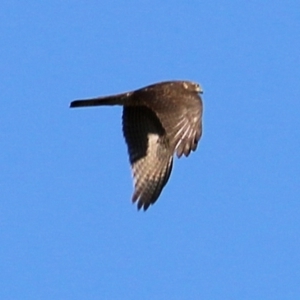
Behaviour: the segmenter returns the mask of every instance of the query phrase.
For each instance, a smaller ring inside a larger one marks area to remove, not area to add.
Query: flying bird
[[[71,108],[78,107],[112,105],[119,105],[123,106],[123,113],[122,120],[123,132],[128,149],[129,158],[134,179],[134,190],[132,198],[133,203],[137,202],[137,208],[147,210],[149,206],[155,203],[169,179],[172,170],[173,156],[176,154],[179,159],[182,155],[188,156],[191,151],[195,151],[202,134],[202,121],[203,105],[202,100],[199,94],[203,93],[201,86],[197,83],[189,81],[168,81],[150,85],[140,89],[119,94],[114,95],[83,100],[76,100],[70,103]]]

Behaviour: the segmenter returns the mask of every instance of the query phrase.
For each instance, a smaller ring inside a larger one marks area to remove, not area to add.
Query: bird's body
[[[129,156],[135,182],[135,190],[131,201],[137,202],[139,210],[141,207],[145,210],[156,201],[169,178],[171,172],[174,152],[179,158],[183,154],[187,156],[196,149],[202,133],[202,113],[203,109],[202,100],[199,94],[203,92],[198,84],[188,81],[171,81],[154,84],[134,91],[121,94],[84,100],[77,100],[72,102],[70,107],[76,107],[106,105],[123,105],[123,132],[128,148]]]

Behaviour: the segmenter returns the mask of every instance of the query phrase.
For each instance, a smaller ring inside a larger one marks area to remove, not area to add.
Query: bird
[[[198,83],[185,80],[174,80],[155,83],[136,90],[118,94],[101,97],[71,101],[70,108],[96,106],[107,106],[116,105],[123,106],[122,123],[123,134],[127,145],[128,153],[134,181],[134,189],[132,197],[132,202],[137,204],[137,209],[140,210],[141,208],[145,211],[156,202],[169,179],[172,169],[174,155],[179,158],[183,155],[188,156],[191,152],[196,150],[199,141],[202,135],[202,126],[203,104],[201,96],[203,92],[202,87]]]

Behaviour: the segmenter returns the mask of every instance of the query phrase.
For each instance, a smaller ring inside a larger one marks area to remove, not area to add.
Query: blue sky
[[[300,295],[300,100],[300,18],[300,1],[156,1],[29,1],[6,1],[0,5],[0,65],[1,71],[0,108],[0,193],[0,299],[299,299]],[[190,79],[201,83],[204,90],[204,134],[197,151],[188,158],[176,159],[170,180],[157,203],[146,212],[137,212],[135,206],[131,204],[132,182],[126,147],[121,130],[121,107],[69,110],[69,102],[75,99],[112,94],[139,88],[155,82],[172,79]]]

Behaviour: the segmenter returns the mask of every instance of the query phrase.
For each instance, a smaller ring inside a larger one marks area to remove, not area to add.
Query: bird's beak
[[[201,94],[203,94],[203,90],[201,86],[199,84],[197,87],[197,92]]]

